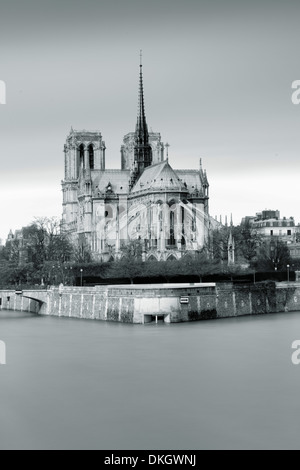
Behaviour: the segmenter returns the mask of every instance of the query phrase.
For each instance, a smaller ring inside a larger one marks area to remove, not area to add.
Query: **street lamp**
[[[80,269],[80,273],[81,283],[81,288],[83,283],[83,281],[82,283],[83,279],[82,276],[83,278],[83,269]]]
[[[289,270],[290,266],[291,265],[287,264],[287,280],[289,283]]]
[[[278,259],[274,259],[272,260],[274,265],[274,270],[277,271],[277,269],[279,261]]]

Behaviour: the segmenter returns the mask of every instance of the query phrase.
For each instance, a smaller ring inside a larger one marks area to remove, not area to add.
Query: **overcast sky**
[[[275,1],[211,0],[9,0],[0,0],[0,79],[5,81],[7,88],[7,104],[0,106],[0,154],[1,162],[0,185],[0,238],[6,238],[10,227],[14,230],[28,224],[37,216],[61,215],[61,181],[64,169],[63,146],[71,127],[77,129],[100,130],[106,143],[106,168],[120,168],[120,148],[124,134],[134,130],[137,112],[139,60],[139,50],[143,49],[143,63],[146,115],[149,128],[160,133],[164,142],[169,142],[169,160],[173,168],[198,168],[201,156],[210,184],[210,214],[217,217],[233,214],[233,222],[238,224],[244,215],[252,215],[263,209],[278,209],[284,217],[294,216],[300,222],[300,192],[298,183],[300,175],[300,106],[291,104],[292,82],[300,78],[299,46],[300,42],[300,0]]]

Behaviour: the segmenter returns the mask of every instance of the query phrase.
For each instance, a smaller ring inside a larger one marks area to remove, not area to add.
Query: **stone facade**
[[[277,210],[266,210],[259,213],[257,213],[255,217],[246,217],[242,219],[242,224],[248,223],[251,227],[251,228],[264,237],[270,238],[275,237],[286,243],[290,243],[296,240],[296,234],[298,233],[298,229],[295,225],[294,217],[285,218],[287,217],[280,218],[280,212]]]
[[[280,212],[277,210],[265,210],[256,214],[256,216],[247,216],[242,219],[242,224],[248,224],[258,234],[264,237],[264,239],[274,244],[278,240],[286,244],[292,259],[300,259],[300,224],[296,225],[295,222],[294,217],[286,217],[280,218]]]

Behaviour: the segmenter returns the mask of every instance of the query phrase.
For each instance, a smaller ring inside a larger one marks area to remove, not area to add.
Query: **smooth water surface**
[[[85,320],[39,316],[3,310],[0,314],[0,340],[5,341],[7,350],[7,365],[0,365],[0,449],[144,449],[149,450],[172,449],[300,449],[300,366],[291,364],[292,342],[300,337],[300,312],[175,324],[134,325]]]

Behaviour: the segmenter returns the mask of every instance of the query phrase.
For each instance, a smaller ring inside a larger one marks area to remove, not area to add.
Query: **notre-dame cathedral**
[[[142,65],[140,63],[139,80],[138,113],[135,131],[125,135],[121,149],[121,170],[106,169],[105,156],[105,143],[100,132],[70,130],[64,147],[65,161],[65,177],[62,183],[63,197],[63,228],[79,246],[89,246],[95,260],[107,261],[121,256],[123,246],[130,240],[141,240],[144,259],[165,260],[171,258],[179,258],[189,251],[199,251],[207,246],[211,218],[208,211],[209,187],[206,172],[202,169],[201,162],[198,169],[175,170],[170,165],[167,154],[168,144],[163,144],[159,133],[149,132],[145,114]]]

